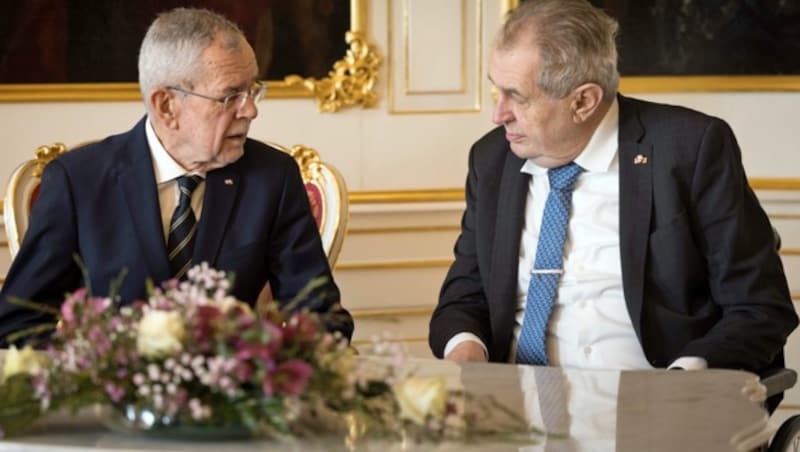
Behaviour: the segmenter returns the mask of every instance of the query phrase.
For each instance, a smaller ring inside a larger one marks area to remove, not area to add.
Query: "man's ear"
[[[167,127],[173,129],[177,128],[178,124],[177,118],[180,108],[180,104],[172,91],[165,88],[159,88],[151,91],[148,100],[151,114],[153,115],[155,120]]]
[[[573,121],[578,124],[586,122],[598,109],[602,102],[604,93],[602,88],[597,83],[585,83],[574,90],[572,98],[571,107],[573,115]]]

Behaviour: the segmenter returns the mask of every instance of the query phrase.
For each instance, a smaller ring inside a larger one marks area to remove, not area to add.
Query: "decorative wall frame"
[[[675,67],[670,74],[650,73],[644,67],[644,74],[633,76],[627,75],[623,69],[620,85],[620,91],[628,93],[647,92],[711,92],[734,91],[800,91],[800,64],[796,64],[783,72],[772,69],[772,65],[764,65],[763,55],[757,55],[761,58],[750,68],[743,68],[740,63],[735,67],[736,61],[733,56],[749,57],[757,53],[740,49],[733,52],[719,52],[715,55],[721,60],[729,59],[736,71],[724,71],[710,75],[706,73],[697,73],[691,63],[681,65],[676,61]],[[655,32],[640,20],[627,28],[625,22],[621,22],[620,33],[628,33],[628,43],[644,43],[651,42],[653,37],[635,36],[638,31],[651,34]],[[647,2],[643,3],[633,0],[618,0],[607,2],[600,0],[591,1],[605,8],[622,10],[628,6],[627,11],[632,10],[634,6],[651,5]],[[777,23],[785,23],[786,28],[797,37],[792,28],[797,12],[794,16],[788,13],[782,19],[776,18]],[[502,0],[503,15],[520,4],[521,0]],[[732,39],[729,33],[718,32],[709,41]],[[664,15],[670,17],[678,17],[676,11],[660,11]],[[800,48],[800,42],[791,42],[786,48]],[[741,20],[733,21],[727,25],[746,26]],[[744,39],[750,39],[753,30],[744,30]],[[708,58],[710,54],[699,51],[696,56],[700,58]],[[625,48],[620,47],[621,59],[627,58]],[[716,10],[712,19],[719,20],[720,12]],[[671,55],[663,55],[669,64]],[[732,47],[716,45],[716,49]],[[759,70],[759,65],[764,66],[766,70]],[[674,48],[677,44],[673,41],[670,46]],[[785,58],[780,60],[785,64]],[[798,61],[789,57],[791,61]]]
[[[333,112],[342,108],[360,105],[363,108],[372,107],[376,101],[375,84],[381,62],[381,58],[374,45],[368,41],[366,26],[368,14],[367,8],[369,0],[350,0],[350,26],[344,37],[347,49],[345,55],[333,64],[333,68],[328,72],[327,77],[317,78],[302,74],[290,75],[281,80],[267,80],[267,98],[300,98],[311,97],[316,98],[320,112]],[[109,83],[0,83],[0,102],[102,101],[137,100],[141,98],[137,83],[129,82],[113,82]]]

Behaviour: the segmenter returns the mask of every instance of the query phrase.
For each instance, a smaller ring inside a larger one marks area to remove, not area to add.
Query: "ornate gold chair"
[[[340,174],[332,165],[322,162],[317,151],[309,147],[298,145],[288,149],[278,144],[270,142],[269,144],[274,147],[290,154],[298,164],[310,203],[312,213],[317,223],[320,233],[324,250],[331,266],[335,265],[345,236],[349,217],[349,209],[346,184]]]
[[[32,206],[39,194],[39,187],[44,167],[57,156],[68,151],[67,147],[61,143],[56,143],[52,145],[44,145],[36,149],[34,158],[24,162],[15,169],[11,176],[6,189],[3,212],[8,246],[12,259],[17,253],[23,237],[28,227],[30,213]]]
[[[331,267],[335,266],[346,232],[349,216],[349,206],[346,185],[342,176],[334,167],[329,164],[322,162],[317,151],[312,148],[301,145],[296,145],[290,149],[273,142],[266,142],[271,146],[290,154],[298,164],[309,200],[312,213],[317,223],[322,241],[322,245]],[[267,283],[257,299],[256,309],[260,312],[268,301],[272,300],[271,286]]]

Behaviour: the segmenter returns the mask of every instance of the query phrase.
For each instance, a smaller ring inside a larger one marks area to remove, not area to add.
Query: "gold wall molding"
[[[800,178],[751,178],[748,180],[751,187],[756,190],[800,190]]]
[[[800,76],[739,76],[728,75],[724,76],[623,76],[620,80],[620,91],[624,93],[651,93],[674,92],[716,92],[739,91],[800,91]]]
[[[386,234],[405,233],[416,233],[439,232],[456,232],[461,230],[460,225],[455,224],[451,225],[435,225],[413,226],[383,227],[352,227],[348,228],[348,235]]]
[[[376,191],[351,191],[349,195],[351,204],[399,203],[451,202],[459,202],[464,201],[464,190],[460,188],[443,188],[437,189],[396,190]],[[773,190],[800,191],[800,178],[749,178],[749,184],[755,190]]]
[[[377,95],[375,89],[381,58],[374,45],[370,44],[362,33],[357,31],[349,31],[346,35],[346,41],[350,46],[344,58],[335,63],[333,70],[329,72],[329,77],[318,80],[313,78],[304,78],[294,75],[287,76],[284,80],[288,88],[303,87],[317,99],[319,112],[335,112],[344,107],[359,105],[363,108],[373,107],[377,101]]]
[[[60,83],[58,84],[0,84],[0,102],[55,102],[78,101],[127,101],[142,100],[137,83]]]
[[[335,271],[372,270],[387,270],[410,269],[441,268],[448,268],[453,263],[453,259],[428,259],[424,260],[410,260],[359,262],[344,262],[338,263],[335,267]]]
[[[389,318],[418,316],[429,317],[433,312],[433,307],[420,307],[416,308],[381,309],[354,309],[349,311],[355,319]]]
[[[282,81],[267,81],[267,98],[301,98],[314,97],[318,100],[320,111],[333,112],[345,107],[360,105],[364,107],[374,106],[377,97],[374,88],[381,59],[374,46],[366,40],[367,6],[368,0],[350,0],[350,28],[344,38],[350,47],[345,56],[335,63],[327,78],[318,79],[289,76]],[[0,84],[0,102],[128,101],[141,100],[138,83],[68,83],[50,84]]]
[[[791,411],[800,410],[800,404],[793,404],[781,403],[777,408],[777,410],[784,410]]]
[[[378,191],[352,191],[349,193],[350,203],[356,204],[397,203],[418,203],[443,202],[464,201],[464,190],[460,188],[447,188],[445,189],[396,190]]]
[[[417,337],[401,338],[394,337],[382,339],[382,341],[392,343],[427,343],[429,338],[423,337]],[[373,343],[371,340],[365,339],[357,339],[352,341],[352,346],[367,346]]]
[[[779,255],[792,256],[800,256],[800,248],[781,248],[783,249],[779,250]]]

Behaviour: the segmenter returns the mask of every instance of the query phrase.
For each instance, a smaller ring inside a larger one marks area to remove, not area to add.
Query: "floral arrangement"
[[[446,391],[444,378],[418,378],[404,371],[404,357],[395,345],[379,341],[374,350],[382,359],[360,359],[340,335],[327,332],[323,327],[324,315],[297,308],[316,289],[313,283],[283,308],[272,302],[260,313],[228,295],[231,282],[226,275],[203,264],[189,270],[187,282],[170,281],[160,288],[150,287],[150,299],[117,310],[111,298],[94,297],[84,288],[66,297],[58,312],[60,321],[44,351],[10,348],[5,354],[0,383],[0,436],[18,435],[35,420],[51,412],[66,409],[74,411],[94,405],[108,406],[128,427],[150,431],[168,431],[177,427],[242,431],[251,436],[305,435],[318,433],[325,424],[328,431],[360,436],[368,434],[393,435],[411,431],[415,438],[459,437],[469,430],[470,418],[463,413],[463,395]]]

